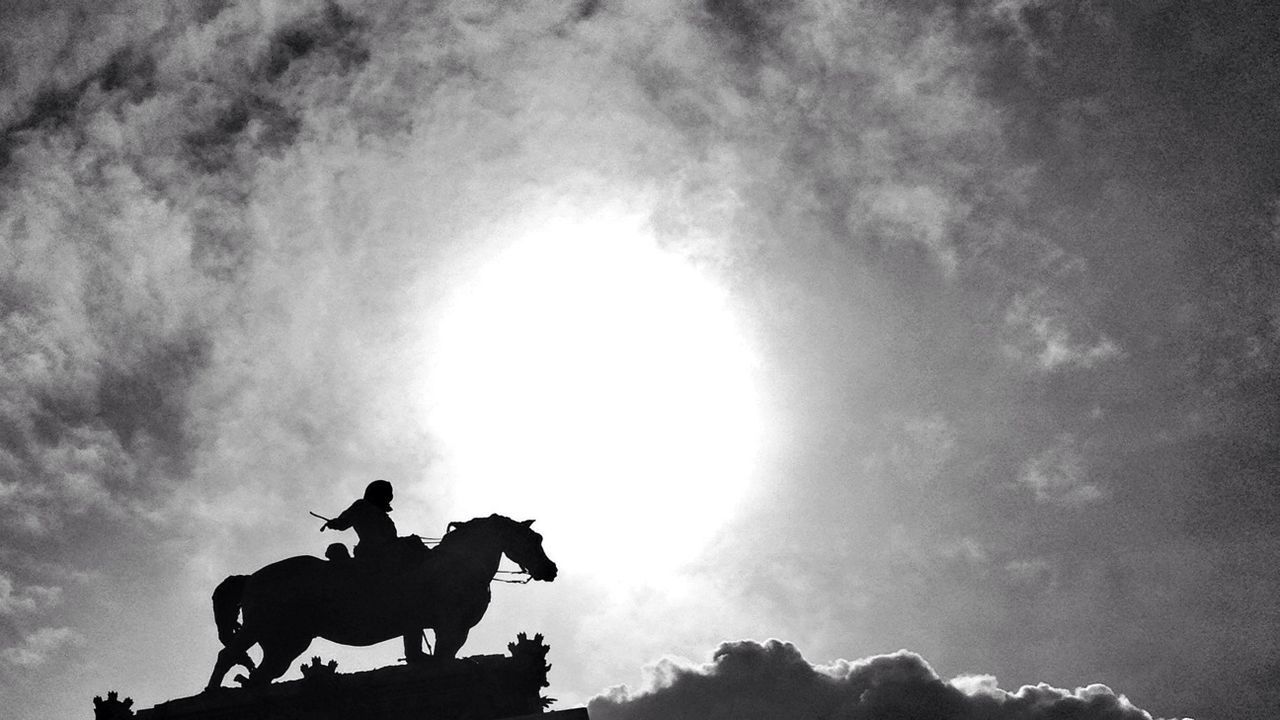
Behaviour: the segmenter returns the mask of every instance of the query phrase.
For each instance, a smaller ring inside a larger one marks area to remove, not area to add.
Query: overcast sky
[[[12,0],[0,4],[0,687],[10,717],[89,717],[91,697],[115,688],[145,707],[201,689],[218,648],[208,597],[220,578],[354,537],[320,533],[307,512],[338,513],[375,477],[393,481],[399,530],[437,536],[449,520],[542,505],[538,526],[562,572],[556,583],[501,587],[463,654],[501,652],[519,630],[543,632],[551,645],[552,695],[603,720],[694,717],[913,717],[915,711],[1032,719],[1070,702],[1087,717],[1263,718],[1279,704],[1280,237],[1280,5],[1254,2],[990,0],[541,2]],[[529,307],[504,334],[553,316],[560,325],[487,346],[458,345],[458,329]],[[348,671],[395,661],[399,643],[362,650],[314,644]],[[564,406],[597,422],[569,427],[563,446],[534,432]],[[493,287],[518,290],[504,300],[475,300]],[[570,284],[568,305],[540,294]],[[620,425],[644,406],[648,425]]]

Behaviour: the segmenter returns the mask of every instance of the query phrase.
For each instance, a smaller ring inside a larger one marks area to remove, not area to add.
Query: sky
[[[436,537],[448,522],[496,512],[536,521],[561,575],[552,584],[502,585],[463,654],[500,653],[519,631],[543,632],[551,646],[551,695],[603,718],[1266,718],[1280,702],[1280,524],[1280,151],[1280,6],[1240,1],[1112,0],[682,0],[539,2],[10,0],[0,5],[0,696],[12,718],[87,717],[92,697],[116,689],[143,707],[200,691],[218,648],[208,597],[221,578],[355,537],[316,531],[378,477],[393,482],[399,531]],[[310,649],[353,671],[396,661],[398,642],[361,650],[317,642]]]

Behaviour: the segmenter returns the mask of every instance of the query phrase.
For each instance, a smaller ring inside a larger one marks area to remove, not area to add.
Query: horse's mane
[[[515,520],[496,513],[486,517],[479,517],[464,521],[452,521],[448,523],[445,534],[441,540],[439,548],[454,541],[459,540],[489,524],[495,521],[504,521],[509,524],[515,524]]]

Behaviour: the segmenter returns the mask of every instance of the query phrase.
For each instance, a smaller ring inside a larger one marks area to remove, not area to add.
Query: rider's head
[[[364,499],[372,503],[376,506],[387,512],[391,511],[391,503],[393,496],[392,486],[388,481],[379,479],[372,482],[367,486],[364,495]]]

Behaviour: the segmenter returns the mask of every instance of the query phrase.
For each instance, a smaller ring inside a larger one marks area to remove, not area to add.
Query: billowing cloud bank
[[[1104,685],[1094,684],[1070,691],[1043,684],[1023,687],[1014,692],[1001,690],[992,676],[962,676],[949,681],[942,680],[921,656],[905,650],[855,661],[839,660],[830,665],[815,665],[805,660],[792,644],[773,640],[762,643],[746,640],[721,644],[708,664],[699,665],[667,658],[648,668],[646,684],[635,692],[622,685],[592,700],[588,709],[594,720],[1087,720],[1149,720],[1153,717]]]

